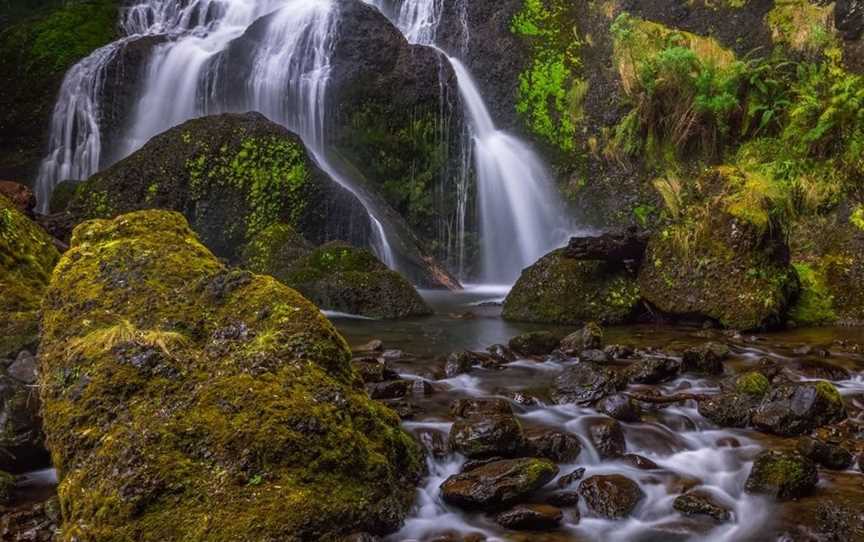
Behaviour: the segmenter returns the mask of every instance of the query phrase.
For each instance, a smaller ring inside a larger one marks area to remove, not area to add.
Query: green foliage
[[[575,134],[582,117],[582,102],[587,91],[587,83],[578,77],[582,64],[580,54],[581,42],[573,25],[570,5],[562,0],[525,0],[521,11],[514,16],[511,22],[511,32],[525,39],[531,49],[531,64],[519,77],[517,110],[528,123],[533,132],[565,152],[573,151],[575,147]]]

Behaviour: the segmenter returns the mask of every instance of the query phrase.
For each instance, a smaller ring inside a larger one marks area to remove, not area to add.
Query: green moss
[[[843,400],[841,395],[835,386],[829,382],[825,381],[820,381],[815,384],[815,388],[822,398],[836,405],[843,405]]]
[[[751,371],[737,377],[735,381],[735,391],[742,394],[760,397],[765,395],[770,390],[770,383],[766,377],[761,373],[756,371]]]
[[[143,211],[79,225],[51,285],[44,305],[40,388],[45,429],[60,477],[59,496],[63,513],[62,540],[235,541],[286,539],[333,540],[356,530],[379,532],[392,528],[409,509],[422,459],[418,445],[401,429],[395,413],[369,400],[350,364],[347,344],[313,304],[272,278],[224,268],[197,239],[179,213]]]
[[[510,30],[525,40],[530,49],[531,61],[529,66],[519,77],[518,99],[516,107],[534,133],[565,152],[573,151],[576,145],[575,136],[584,115],[582,103],[587,90],[587,82],[579,76],[582,69],[581,52],[582,43],[574,23],[573,5],[561,0],[523,0],[522,9],[512,18]]]
[[[766,22],[772,33],[772,38],[775,43],[782,44],[798,51],[820,52],[827,47],[836,45],[838,40],[831,28],[832,9],[829,5],[821,6],[805,0],[776,0],[773,8],[766,16]]]
[[[281,223],[276,223],[263,230],[253,237],[243,250],[241,257],[241,261],[244,267],[254,272],[268,274],[282,278],[295,262],[309,253],[313,247],[289,225]]]
[[[0,471],[0,506],[12,503],[15,482],[15,477],[3,471]]]
[[[850,221],[854,226],[863,231],[864,231],[864,206],[858,205],[853,211],[850,217]]]
[[[806,263],[799,262],[794,264],[801,286],[801,292],[797,302],[790,311],[789,316],[794,322],[804,325],[818,325],[837,321],[837,316],[833,308],[833,297],[825,283],[825,279],[821,271]]]

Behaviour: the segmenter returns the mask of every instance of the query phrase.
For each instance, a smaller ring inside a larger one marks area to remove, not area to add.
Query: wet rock
[[[578,491],[556,491],[546,496],[546,501],[547,503],[560,508],[577,508],[580,499]],[[570,512],[574,512],[578,515],[578,510],[574,510]]]
[[[643,456],[636,454],[625,454],[620,458],[635,468],[643,470],[652,470],[660,468],[655,462]]]
[[[399,415],[400,419],[405,420],[409,420],[414,418],[423,411],[420,407],[411,401],[403,400],[384,400],[383,402],[386,404]]]
[[[426,397],[431,396],[434,392],[434,388],[430,382],[422,378],[417,378],[412,381],[411,388],[410,392],[413,397],[418,398]]]
[[[0,470],[18,473],[45,467],[51,463],[46,449],[40,414],[40,405],[39,396],[35,389],[30,385],[4,375],[0,371]]]
[[[450,452],[447,435],[441,431],[425,428],[417,432],[418,439],[432,456],[437,458],[446,457]]]
[[[471,471],[483,466],[499,461],[506,459],[502,457],[485,457],[487,458],[475,459],[469,459],[464,463],[460,472],[465,473]]]
[[[356,358],[352,360],[352,365],[359,374],[364,383],[368,384],[373,383],[379,383],[385,380],[395,379],[399,376],[387,367],[386,363],[383,359],[371,357],[366,357],[362,358]]]
[[[800,346],[793,349],[793,353],[802,356],[813,356],[821,358],[827,358],[831,355],[829,350],[821,346],[809,344],[804,345]]]
[[[412,381],[400,379],[382,382],[366,384],[366,388],[370,398],[378,400],[385,399],[395,399],[404,397],[408,395],[412,387]]]
[[[452,416],[462,418],[468,418],[476,416],[508,414],[512,414],[512,409],[510,405],[506,400],[497,398],[490,398],[488,399],[459,399],[451,403],[450,408],[450,412]]]
[[[579,355],[580,361],[601,364],[607,363],[613,359],[603,350],[597,349],[589,349],[587,350],[583,350]]]
[[[524,438],[521,426],[514,416],[500,414],[488,416],[477,416],[466,419],[459,419],[453,424],[449,437],[450,448],[454,451],[462,454],[470,458],[479,458],[493,456],[515,456],[524,448]]]
[[[379,542],[382,540],[378,537],[365,532],[363,533],[353,533],[345,538],[340,542]]]
[[[553,398],[557,404],[575,403],[585,405],[593,403],[621,389],[626,385],[626,381],[620,376],[618,372],[610,368],[590,363],[580,363],[566,367],[562,374],[555,379],[555,387],[552,393]]]
[[[15,476],[0,470],[0,506],[7,505],[12,502],[15,483]]]
[[[464,508],[486,508],[503,505],[525,497],[542,487],[558,474],[558,467],[547,459],[523,458],[492,462],[470,471],[452,476],[441,485],[442,497],[444,501],[452,505]]]
[[[626,450],[626,444],[625,439],[621,425],[617,420],[604,418],[590,421],[588,428],[588,433],[591,441],[601,458],[614,458],[622,456]]]
[[[487,352],[495,358],[502,364],[513,362],[517,359],[516,355],[508,346],[500,344],[495,344],[487,347]]]
[[[687,516],[706,515],[720,522],[729,521],[731,518],[731,512],[726,508],[720,505],[714,501],[710,494],[706,494],[695,492],[690,492],[679,496],[673,501],[673,508],[678,511]]]
[[[0,540],[14,542],[52,542],[60,539],[59,527],[61,520],[60,505],[55,497],[47,501],[7,511],[0,515]]]
[[[760,398],[767,394],[770,389],[770,383],[768,379],[763,373],[756,371],[751,371],[737,376],[733,378],[731,387],[735,393],[755,398]]]
[[[473,359],[469,352],[459,352],[457,353],[451,353],[446,359],[444,371],[447,378],[451,378],[463,374],[470,372],[473,366]]]
[[[750,473],[745,483],[745,490],[751,493],[764,494],[783,500],[794,499],[809,494],[815,487],[818,481],[817,469],[813,461],[798,454],[767,450],[760,453],[756,458]]]
[[[24,384],[32,384],[36,382],[37,376],[37,362],[35,356],[26,350],[22,350],[18,355],[16,359],[6,370],[7,375]]]
[[[626,378],[635,383],[646,384],[658,384],[675,378],[681,370],[681,361],[671,358],[663,358],[651,357],[635,362],[628,366],[624,372]]]
[[[599,475],[590,477],[580,483],[579,492],[586,503],[589,510],[601,517],[612,519],[622,518],[630,515],[645,495],[639,486],[633,481],[623,475],[613,474],[611,475]]]
[[[560,524],[563,517],[562,511],[558,508],[554,506],[543,504],[521,504],[497,515],[495,521],[500,525],[506,528],[514,530],[521,530],[542,531],[556,529]]]
[[[598,411],[620,421],[632,423],[641,421],[641,409],[636,401],[627,395],[619,393],[603,398],[597,405]]]
[[[585,350],[597,350],[603,348],[603,339],[604,335],[603,330],[600,326],[593,322],[587,324],[577,331],[568,335],[560,342],[559,349],[566,354],[577,354]]]
[[[721,427],[733,427],[740,428],[747,427],[750,423],[752,411],[757,404],[751,396],[728,392],[711,396],[699,401],[697,407],[698,413]]]
[[[566,463],[575,461],[581,452],[581,442],[575,435],[554,429],[541,429],[536,428],[525,431],[525,443],[526,455],[546,458],[559,463]]]
[[[853,457],[850,451],[843,447],[814,438],[810,437],[803,437],[797,441],[796,449],[802,455],[827,468],[837,470],[844,470],[851,466],[853,462]]]
[[[604,348],[604,352],[613,359],[618,360],[622,360],[631,359],[634,355],[634,350],[631,346],[616,344],[612,344],[614,345],[609,345]]]
[[[385,361],[392,360],[398,360],[404,357],[404,351],[397,349],[387,349],[382,352],[381,356]]]
[[[799,365],[799,371],[808,378],[815,379],[820,379],[834,381],[846,380],[850,378],[850,372],[846,369],[826,362],[815,360],[804,360]]]
[[[514,402],[523,406],[537,406],[542,404],[542,401],[537,397],[529,392],[523,391],[512,391],[508,392],[503,392]]]
[[[561,339],[553,333],[546,331],[536,331],[522,334],[512,338],[509,342],[509,348],[516,353],[525,356],[544,356],[552,353],[558,346]]]
[[[378,339],[373,339],[368,342],[355,348],[354,351],[359,353],[363,353],[380,352],[384,350],[384,346],[382,341]]]
[[[567,487],[582,479],[586,470],[584,467],[580,467],[569,473],[560,477],[557,482],[558,487],[563,488]]]
[[[773,389],[756,409],[752,416],[752,423],[761,430],[784,436],[795,436],[807,433],[818,427],[846,419],[846,411],[842,398],[836,388],[826,381],[813,382],[783,384]]]
[[[727,359],[730,354],[730,350],[728,346],[722,343],[714,342],[708,342],[699,346],[690,348],[685,351],[683,355],[683,371],[711,374],[722,374],[723,370],[723,361]]]
[[[835,5],[834,16],[836,28],[843,34],[844,39],[849,40],[856,40],[861,36],[864,29],[864,2],[861,0],[838,0]]]

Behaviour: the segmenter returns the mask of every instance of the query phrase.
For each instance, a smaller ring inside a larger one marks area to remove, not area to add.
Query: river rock
[[[492,356],[497,359],[500,364],[506,364],[514,361],[518,358],[513,351],[508,346],[500,344],[495,344],[487,347],[487,352]]]
[[[627,382],[618,372],[611,368],[590,363],[579,363],[565,368],[564,372],[555,379],[555,386],[552,392],[553,398],[557,404],[575,403],[585,405],[593,403],[624,388]]]
[[[585,501],[589,510],[598,516],[610,519],[616,519],[628,517],[645,496],[638,484],[623,475],[614,474],[610,475],[599,475],[590,477],[580,483],[579,492]]]
[[[762,372],[756,371],[750,371],[746,373],[738,375],[732,378],[729,386],[735,393],[747,396],[756,399],[760,398],[766,395],[770,390],[771,385],[769,380]]]
[[[0,515],[0,540],[15,542],[52,542],[60,540],[61,511],[58,499],[54,497],[44,502],[34,503],[10,509]]]
[[[0,271],[0,358],[15,358],[22,349],[35,346],[38,341],[38,313],[43,294],[59,254],[49,236],[18,209],[12,201],[0,194]]]
[[[546,458],[559,463],[571,463],[577,459],[581,451],[581,442],[578,437],[572,434],[554,429],[533,428],[525,431],[525,443],[526,455]]]
[[[524,270],[505,300],[502,315],[506,320],[556,324],[574,325],[592,321],[604,324],[616,324],[631,320],[639,305],[640,296],[638,284],[632,275],[624,269],[609,266],[605,262],[577,260],[567,257],[563,248],[548,254]]]
[[[710,396],[699,401],[697,407],[699,414],[721,427],[728,427],[743,428],[749,426],[753,410],[757,405],[752,396],[729,392]]]
[[[567,487],[582,479],[586,470],[584,467],[580,467],[569,473],[560,477],[557,482],[558,487],[563,488]]]
[[[545,504],[521,504],[497,515],[495,521],[500,525],[506,528],[514,530],[521,530],[542,531],[556,529],[560,524],[563,517],[562,511],[557,507]]]
[[[471,355],[467,352],[456,352],[448,355],[447,359],[446,359],[444,371],[447,378],[452,378],[461,374],[470,372],[473,366],[473,360]]]
[[[799,453],[804,456],[829,469],[844,470],[850,467],[853,462],[853,457],[850,451],[841,446],[810,437],[802,437],[798,442],[796,448]]]
[[[603,346],[603,339],[604,335],[603,330],[600,326],[593,322],[589,322],[583,326],[580,330],[570,334],[561,340],[559,347],[562,352],[569,355],[577,354],[584,350],[595,349],[601,349]]]
[[[624,376],[632,382],[642,384],[658,384],[675,378],[681,370],[681,361],[672,358],[658,357],[652,357],[637,361],[628,366],[624,372]]]
[[[856,40],[861,37],[864,26],[864,3],[860,0],[838,0],[835,5],[834,16],[836,28],[842,33],[844,38],[848,40]]]
[[[64,530],[84,539],[183,541],[202,537],[201,526],[227,540],[260,539],[336,539],[354,532],[386,533],[396,529],[411,508],[424,462],[420,445],[400,428],[396,413],[368,398],[352,368],[346,342],[315,305],[273,278],[226,267],[200,243],[181,214],[163,211],[143,211],[78,225],[50,285],[43,306],[39,380],[44,426],[60,479]],[[147,363],[136,363],[137,351]]]
[[[513,415],[497,414],[499,415],[479,416],[458,420],[453,424],[449,437],[449,443],[452,450],[471,458],[513,456],[518,454],[524,447],[524,438],[522,428],[520,424]]]
[[[382,381],[395,378],[399,376],[387,367],[385,360],[381,358],[369,357],[352,359],[352,365],[359,374],[361,378],[366,384],[384,382]]]
[[[783,500],[794,499],[809,494],[815,487],[818,481],[817,469],[813,462],[797,453],[791,453],[767,450],[760,453],[756,458],[745,484],[746,491],[758,494],[765,494]]]
[[[678,511],[687,516],[706,515],[718,521],[723,522],[731,520],[731,512],[726,508],[717,503],[710,494],[692,491],[677,497],[673,502],[673,508]]]
[[[842,398],[836,388],[827,381],[811,382],[783,384],[773,389],[754,412],[752,418],[753,425],[764,431],[784,436],[795,436],[807,433],[818,427],[846,419],[846,410]]]
[[[519,335],[510,339],[509,344],[509,348],[516,353],[525,356],[544,356],[552,353],[558,346],[560,341],[560,337],[548,331],[539,331],[535,332],[530,332]]]
[[[413,381],[401,379],[393,380],[367,384],[366,388],[370,398],[378,400],[393,399],[403,398],[408,395],[412,388]]]
[[[450,405],[450,412],[454,417],[465,418],[469,418],[477,416],[504,415],[508,415],[512,414],[512,409],[508,401],[498,398],[484,398],[482,399],[460,399],[453,401]]]
[[[567,512],[572,522],[577,522],[579,518],[578,504],[580,500],[579,492],[575,491],[556,491],[551,493],[546,497],[545,502],[556,507],[563,508],[572,508]],[[571,517],[575,514],[575,518]]]
[[[661,468],[655,462],[641,455],[635,454],[625,454],[619,458],[634,467],[641,470],[654,470]]]
[[[641,421],[641,410],[637,402],[627,395],[619,393],[604,398],[597,403],[597,410],[602,413],[620,421],[633,423]]]
[[[580,352],[578,356],[580,361],[599,364],[605,364],[613,360],[611,356],[603,350],[599,349],[587,349]]]
[[[499,506],[524,498],[543,486],[555,477],[559,470],[550,460],[533,458],[523,458],[491,462],[470,471],[451,476],[441,485],[442,497],[449,504],[464,508],[487,508]]]
[[[714,342],[708,342],[699,346],[690,348],[685,351],[683,355],[683,370],[691,372],[710,374],[722,374],[723,370],[723,361],[729,357],[730,353],[729,347],[722,343]]]
[[[19,473],[49,466],[50,461],[42,428],[39,396],[31,385],[6,375],[0,369],[0,471]]]
[[[15,476],[0,470],[0,506],[11,504],[13,497],[15,482]]]
[[[604,418],[589,421],[588,432],[591,442],[601,458],[616,458],[622,456],[626,450],[626,444],[624,434],[620,423],[614,419]]]
[[[818,379],[834,381],[848,380],[851,376],[850,372],[845,368],[826,362],[818,360],[803,360],[798,367],[798,371],[802,374],[811,379]]]
[[[447,435],[441,431],[434,429],[425,428],[417,431],[417,435],[418,439],[432,456],[438,458],[446,457],[450,452]]]

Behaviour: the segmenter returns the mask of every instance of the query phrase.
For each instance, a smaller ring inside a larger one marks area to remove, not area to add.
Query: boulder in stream
[[[561,340],[560,336],[548,331],[537,331],[524,333],[510,339],[509,344],[509,348],[514,352],[526,356],[544,356],[552,353],[558,346]]]
[[[525,431],[525,445],[526,455],[546,458],[559,463],[571,463],[577,459],[581,451],[581,442],[577,436],[570,433],[554,429],[538,428],[532,428]]]
[[[850,451],[842,446],[828,442],[823,441],[819,439],[805,436],[798,440],[796,447],[797,451],[802,455],[829,469],[842,470],[849,468],[853,462],[853,457]]]
[[[617,474],[610,475],[598,475],[590,477],[581,482],[579,486],[579,493],[584,499],[589,510],[598,516],[610,519],[617,519],[629,516],[645,496],[638,484],[625,476]]]
[[[559,404],[574,403],[585,405],[593,403],[626,387],[626,381],[618,372],[611,368],[586,362],[582,362],[567,366],[562,374],[555,379],[555,387],[552,392],[553,399]]]
[[[763,431],[784,436],[798,436],[809,432],[821,426],[841,421],[846,418],[846,410],[842,397],[836,387],[826,381],[804,382],[783,384],[772,389],[754,412],[752,418],[753,425]]]
[[[542,531],[555,529],[559,526],[562,520],[563,516],[561,509],[547,504],[519,504],[508,510],[498,514],[495,519],[498,524],[508,529],[519,530]]]
[[[200,243],[181,214],[164,211],[139,211],[108,220],[88,221],[76,227],[70,248],[54,273],[43,306],[39,380],[45,431],[59,475],[64,537],[168,542],[215,538],[233,540],[335,539],[354,532],[385,533],[396,529],[412,506],[424,458],[419,444],[401,428],[395,412],[368,398],[352,365],[348,345],[315,305],[273,278],[226,267]]]
[[[710,341],[698,346],[692,347],[685,351],[682,358],[684,371],[709,374],[723,374],[723,362],[730,356],[730,350],[728,346],[722,343]]]
[[[595,449],[601,458],[608,459],[621,457],[626,450],[626,443],[623,431],[621,425],[617,420],[610,418],[602,418],[591,420],[588,424],[588,431],[589,437]]]
[[[465,472],[450,477],[440,486],[443,500],[452,505],[464,508],[491,508],[513,502],[525,497],[542,487],[557,475],[558,467],[550,460],[534,458],[520,458],[494,461]]]
[[[673,508],[685,515],[690,516],[705,515],[721,522],[731,520],[731,512],[725,507],[717,503],[710,494],[704,493],[697,491],[691,491],[677,497],[673,502]]]
[[[524,438],[521,425],[512,414],[499,414],[486,416],[475,416],[465,419],[459,419],[452,426],[449,437],[450,449],[471,458],[478,458],[495,456],[504,457],[517,455],[524,447]]]
[[[721,427],[743,428],[749,426],[753,410],[759,403],[750,395],[726,392],[706,397],[706,398],[699,400],[697,407],[699,414]]]
[[[767,450],[760,453],[756,458],[745,484],[746,492],[768,495],[783,500],[794,499],[809,494],[815,487],[818,481],[818,474],[815,464],[809,459],[797,453],[792,453]]]

